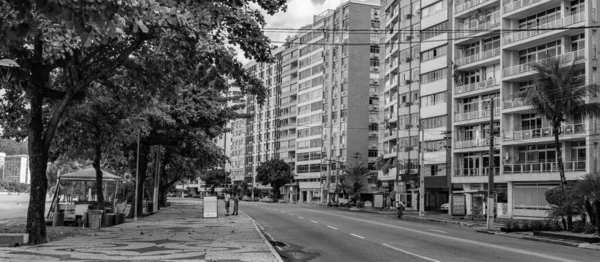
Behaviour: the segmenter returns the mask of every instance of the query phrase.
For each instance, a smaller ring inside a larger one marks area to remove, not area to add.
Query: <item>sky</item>
[[[281,30],[276,32],[267,28],[291,28],[298,29],[303,26],[313,22],[313,16],[324,12],[329,9],[334,9],[347,0],[289,0],[287,6],[288,4],[287,12],[281,12],[271,16],[263,12],[263,14],[267,23],[265,33],[274,43],[276,45],[282,45],[277,42],[283,42],[288,35],[293,35],[296,31],[286,30]],[[378,4],[380,0],[352,0],[355,2],[373,3]],[[248,62],[240,51],[238,51],[238,59],[244,63]]]

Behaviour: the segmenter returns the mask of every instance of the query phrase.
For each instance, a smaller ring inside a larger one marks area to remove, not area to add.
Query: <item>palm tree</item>
[[[561,132],[561,125],[569,119],[579,119],[600,116],[600,104],[596,103],[589,103],[585,100],[598,94],[599,88],[596,84],[585,85],[585,79],[579,77],[578,72],[574,66],[575,60],[571,60],[560,56],[545,59],[540,62],[531,64],[532,69],[537,73],[533,86],[514,94],[513,98],[522,99],[523,103],[531,105],[536,114],[543,116],[550,121],[551,126],[555,141],[558,166],[561,182],[561,189],[564,196],[566,196],[565,186],[566,182],[563,159],[562,158],[561,143],[559,139]]]
[[[344,180],[346,180],[348,185],[348,190],[354,197],[358,196],[358,201],[362,200],[361,199],[360,194],[366,183],[364,181],[372,175],[371,171],[361,163],[346,167],[344,171]]]

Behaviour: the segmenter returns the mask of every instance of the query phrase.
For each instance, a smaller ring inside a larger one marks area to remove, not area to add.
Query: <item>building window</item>
[[[377,54],[381,53],[380,52],[380,48],[379,45],[371,45],[370,48],[370,53]]]
[[[442,69],[437,70],[427,73],[421,75],[421,80],[420,80],[422,84],[428,83],[440,80],[442,80],[445,78],[446,78],[447,73],[447,69],[446,68],[442,68]]]

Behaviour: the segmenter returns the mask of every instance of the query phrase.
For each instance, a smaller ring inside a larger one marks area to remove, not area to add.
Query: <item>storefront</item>
[[[521,183],[513,182],[511,187],[512,195],[512,217],[548,217],[548,212],[551,208],[550,204],[546,200],[545,195],[546,191],[561,185],[557,182],[541,182]]]
[[[464,199],[464,205],[466,210],[464,215],[482,218],[487,214],[488,197],[487,184],[479,183],[473,183],[469,184],[463,184],[463,190],[453,190],[454,197],[458,201]],[[496,208],[495,209],[497,217],[508,217],[508,183],[494,183],[495,201]],[[453,203],[455,206],[457,203]],[[459,198],[455,197],[459,196]]]

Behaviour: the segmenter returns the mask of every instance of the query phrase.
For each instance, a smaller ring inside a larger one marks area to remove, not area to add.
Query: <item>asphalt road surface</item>
[[[412,220],[399,220],[391,215],[383,215],[371,213],[353,212],[300,204],[294,205],[273,203],[241,202],[240,209],[255,220],[271,240],[275,242],[276,247],[285,261],[438,261],[600,261],[600,252],[598,251],[478,233],[471,229],[459,228],[459,226]]]

